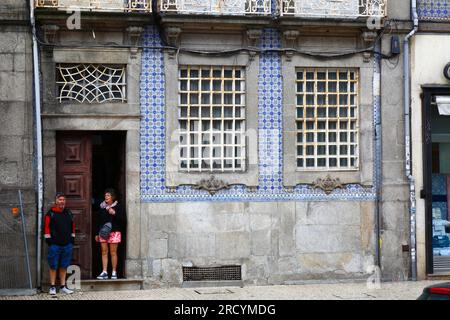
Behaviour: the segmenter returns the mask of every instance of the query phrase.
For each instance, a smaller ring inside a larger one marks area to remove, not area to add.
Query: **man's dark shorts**
[[[67,269],[71,262],[72,257],[73,245],[74,244],[69,243],[68,245],[64,246],[54,245],[54,244],[49,247],[48,251],[48,255],[47,257],[49,265],[50,268],[55,270],[59,268]]]

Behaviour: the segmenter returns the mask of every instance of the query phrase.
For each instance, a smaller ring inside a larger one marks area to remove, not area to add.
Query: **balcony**
[[[381,18],[386,16],[387,0],[279,0],[280,15],[283,16],[308,17],[315,18],[346,18],[355,19],[363,17],[377,17]]]
[[[152,11],[151,0],[35,0],[35,8],[52,8],[62,10],[71,10],[78,9],[81,11],[91,11],[98,12],[102,11],[111,12],[141,12],[148,13]]]
[[[239,15],[243,16],[250,15],[270,15],[271,11],[271,0],[160,0],[160,10],[163,12],[172,12],[180,14],[201,14],[224,15]]]

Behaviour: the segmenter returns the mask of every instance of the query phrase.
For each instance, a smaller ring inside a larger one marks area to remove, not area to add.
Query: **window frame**
[[[359,170],[359,104],[359,69],[355,68],[342,68],[318,67],[309,68],[296,67],[296,114],[297,134],[296,147],[301,147],[302,155],[299,155],[298,148],[296,153],[297,163],[297,171],[303,172],[326,171],[355,171]],[[329,116],[317,118],[314,122],[314,127],[308,130],[307,126],[311,121],[308,115],[308,110],[313,109],[314,113],[318,113],[319,106],[314,104],[314,107],[308,107],[307,100],[307,96],[311,96],[311,92],[315,101],[320,96],[329,96],[334,94],[336,97],[336,106],[326,103],[321,105],[320,109],[324,109],[328,115],[331,108],[336,109],[336,117]],[[351,116],[351,110],[352,106],[349,101],[345,106],[346,111],[348,112],[346,116],[340,116],[341,109],[344,109],[339,100],[340,96],[346,94],[348,98],[352,95],[355,96],[355,107],[356,111],[355,116]],[[316,84],[321,83],[325,83],[325,88],[330,82],[336,84],[336,91],[321,91],[317,89]],[[341,83],[355,83],[356,90],[344,92],[339,90]],[[355,79],[346,79],[346,82],[341,81],[340,74],[345,73],[353,72]],[[312,147],[315,154],[319,147],[324,147],[325,153],[320,155],[318,154],[308,155],[308,150]],[[346,167],[341,167],[340,159],[350,160]],[[328,72],[336,72],[336,79],[328,79]],[[316,164],[312,167],[308,167],[306,162],[312,158]],[[331,133],[335,133],[335,141],[330,143],[328,140]],[[346,143],[341,143],[340,135],[344,133],[346,136]],[[314,141],[306,141],[308,134],[314,134]],[[332,146],[337,150],[333,156],[329,154],[329,150]],[[340,150],[344,146],[347,150],[347,154],[344,158]],[[319,73],[326,73],[327,75],[323,80],[317,77]],[[319,166],[317,163],[319,159],[325,160],[325,166]],[[340,126],[342,121],[347,122],[347,128],[343,130]],[[314,86],[313,91],[308,91],[308,84],[313,82]],[[329,163],[334,157],[336,161],[336,165],[332,168]],[[316,126],[320,122],[325,122],[325,127],[320,129]],[[336,128],[330,129],[329,121],[335,122]],[[315,73],[312,80],[307,78],[307,73]],[[316,137],[321,133],[326,141],[321,141]],[[302,106],[298,104],[300,94],[304,96],[300,101],[303,101]],[[301,141],[297,140],[301,130],[303,135]],[[298,160],[301,160],[303,167],[298,167]],[[302,73],[302,80],[298,79],[298,73]],[[298,128],[298,122],[302,122],[302,129]],[[355,147],[352,155],[350,151],[352,146]],[[351,158],[354,158],[354,165],[351,166]],[[351,123],[355,123],[354,129],[351,128]],[[298,117],[300,109],[302,117]],[[352,134],[354,141],[350,141]],[[300,93],[299,87],[303,88]]]
[[[179,66],[179,102],[178,106],[179,114],[180,146],[181,150],[179,171],[192,172],[218,173],[231,172],[236,173],[245,172],[247,159],[246,154],[246,127],[245,84],[246,76],[244,68],[237,66]],[[220,163],[220,168],[213,168],[216,163]],[[224,76],[231,70],[231,77]],[[204,163],[209,164],[207,168],[202,167]],[[197,162],[197,166],[192,166],[192,162]],[[216,98],[220,99],[219,103],[215,103]],[[226,84],[231,85],[231,88],[227,89]],[[206,70],[209,75],[202,75]],[[220,115],[214,115],[218,110]],[[208,129],[202,129],[205,124]],[[208,150],[206,155],[202,150]],[[216,75],[218,70],[221,75]],[[221,88],[216,88],[218,83]],[[204,97],[207,101],[203,104]],[[195,72],[197,76],[191,76]],[[235,98],[239,98],[237,104]],[[197,103],[190,101],[195,99]],[[216,150],[218,154],[213,155]],[[218,125],[218,129],[213,128]],[[235,129],[238,124],[239,129]],[[231,167],[226,166],[231,163]]]
[[[187,53],[179,53],[177,60],[168,52],[164,52],[166,84],[166,95],[165,100],[166,106],[166,158],[165,162],[166,168],[166,180],[165,182],[167,187],[176,187],[182,185],[195,185],[204,179],[208,179],[212,176],[229,184],[240,184],[255,188],[258,184],[258,137],[257,133],[258,119],[258,89],[259,57],[252,57],[247,53],[240,53],[233,56],[225,57],[207,57],[194,55]],[[218,171],[198,172],[192,171],[188,172],[180,170],[179,128],[179,122],[178,113],[179,107],[178,103],[179,95],[179,66],[188,66],[209,67],[214,66],[219,67],[226,66],[243,68],[245,76],[245,133],[246,171],[222,172]]]
[[[42,60],[43,75],[43,110],[45,113],[58,114],[92,114],[96,113],[109,115],[114,114],[119,114],[136,116],[140,116],[140,94],[139,96],[141,64],[140,66],[141,53],[139,53],[134,58],[128,49],[111,49],[107,51],[98,49],[73,49],[59,48],[53,50],[53,55]],[[58,87],[56,82],[57,76],[57,64],[93,64],[116,65],[123,65],[126,70],[125,74],[126,90],[126,101],[106,101],[102,103],[92,103],[73,101],[75,100],[59,102],[58,95]]]
[[[328,174],[333,178],[338,178],[342,184],[352,184],[373,185],[373,97],[372,93],[373,77],[373,63],[365,63],[362,56],[358,55],[342,59],[319,61],[311,57],[295,56],[289,58],[284,56],[282,61],[284,110],[283,119],[283,182],[285,187],[294,187],[299,184],[311,184],[320,178],[325,178]],[[358,168],[352,169],[318,169],[298,170],[297,165],[297,135],[296,114],[297,110],[296,89],[297,70],[302,68],[309,69],[323,68],[334,69],[350,69],[357,70],[359,75],[358,90],[358,129]]]

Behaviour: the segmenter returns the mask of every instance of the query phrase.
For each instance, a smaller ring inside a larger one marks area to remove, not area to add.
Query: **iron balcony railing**
[[[181,14],[204,14],[227,15],[270,15],[271,11],[271,0],[160,0],[160,10],[163,12],[175,12]]]
[[[284,16],[338,18],[348,17],[352,18],[365,17],[386,17],[387,0],[277,0],[277,6],[276,11],[280,16]],[[158,0],[158,7],[161,12],[171,12],[179,14],[203,14],[226,15],[270,15],[272,12],[272,0]],[[62,10],[73,9],[78,9],[81,11],[108,11],[131,12],[152,12],[152,0],[35,0],[35,8],[53,8]]]
[[[151,12],[152,10],[151,0],[35,0],[35,8],[53,8],[62,10],[66,10],[70,9],[72,10],[77,9],[81,11],[109,11],[116,12],[114,11],[123,12]]]
[[[347,18],[370,17],[377,17],[381,18],[386,16],[387,4],[387,0],[278,0],[278,3],[281,16],[315,17],[328,18]]]

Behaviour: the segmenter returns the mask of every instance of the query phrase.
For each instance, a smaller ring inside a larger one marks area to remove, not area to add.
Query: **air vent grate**
[[[241,266],[221,266],[217,267],[182,267],[183,275],[183,281],[218,281],[237,280],[241,280]]]

